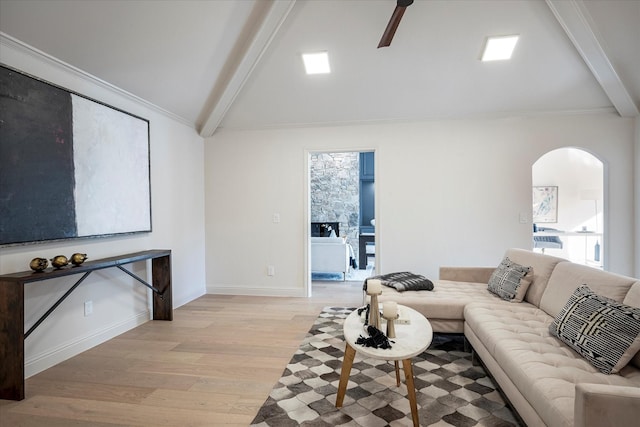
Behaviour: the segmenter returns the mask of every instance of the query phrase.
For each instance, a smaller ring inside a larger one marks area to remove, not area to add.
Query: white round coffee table
[[[371,358],[395,361],[396,379],[398,387],[400,385],[399,368],[398,361],[402,361],[408,393],[414,426],[419,426],[414,380],[411,359],[426,350],[431,343],[433,336],[432,328],[429,322],[423,315],[409,307],[397,305],[402,318],[408,318],[408,324],[395,322],[396,337],[390,340],[394,341],[391,349],[383,349],[368,347],[355,343],[360,336],[368,337],[363,321],[355,309],[346,319],[343,326],[346,345],[336,401],[336,407],[342,407],[350,372],[356,352],[366,358]],[[382,321],[381,328],[382,332],[386,332],[386,321]]]

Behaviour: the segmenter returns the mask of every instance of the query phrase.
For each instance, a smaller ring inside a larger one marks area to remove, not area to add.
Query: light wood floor
[[[36,375],[26,380],[26,399],[19,402],[0,400],[0,426],[112,426],[116,425],[151,426],[248,426],[321,310],[325,306],[359,306],[362,302],[361,282],[314,282],[312,298],[291,298],[206,295],[175,310],[173,322],[151,321]]]

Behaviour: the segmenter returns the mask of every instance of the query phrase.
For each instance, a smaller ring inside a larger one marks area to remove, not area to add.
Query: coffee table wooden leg
[[[399,367],[399,363],[396,359],[394,362],[395,366],[396,381],[398,388],[400,385],[400,378]]]
[[[413,375],[411,359],[404,359],[403,362],[403,367],[405,375],[405,382],[407,389],[411,410],[413,422],[414,427],[419,427],[419,421],[417,409],[416,395]]]
[[[354,359],[356,351],[347,343],[345,343],[346,345],[341,372],[337,396],[336,399],[336,407],[338,408],[342,407],[348,381],[349,380],[350,372]]]

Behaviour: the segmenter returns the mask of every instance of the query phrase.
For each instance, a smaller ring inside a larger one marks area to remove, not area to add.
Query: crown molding
[[[20,67],[12,65],[6,62],[7,52],[12,52],[26,56],[39,62],[43,62],[65,73],[70,74],[77,78],[111,92],[130,101],[132,101],[146,108],[150,109],[171,119],[195,129],[194,123],[180,116],[158,106],[142,98],[101,79],[78,68],[46,53],[17,39],[5,33],[0,32],[0,63],[20,69]],[[27,72],[29,70],[21,70]]]

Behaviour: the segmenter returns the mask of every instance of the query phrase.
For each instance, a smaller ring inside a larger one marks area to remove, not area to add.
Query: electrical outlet
[[[84,304],[84,315],[85,317],[89,316],[93,314],[93,305],[91,299],[90,301],[86,301]]]
[[[274,213],[272,219],[273,223],[280,223],[280,214],[278,213]]]
[[[271,265],[267,266],[267,275],[270,276],[274,276],[275,274],[275,267]]]

